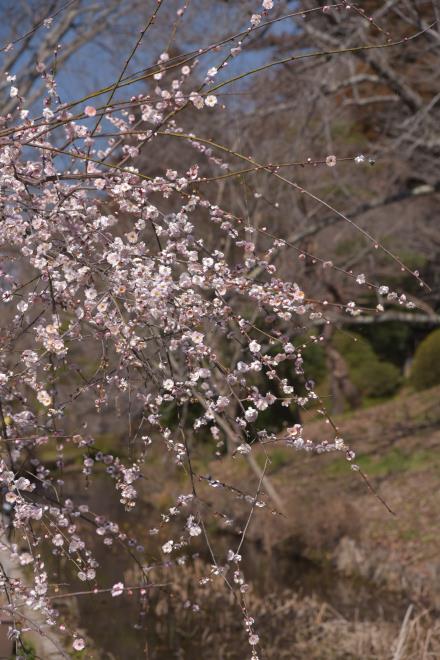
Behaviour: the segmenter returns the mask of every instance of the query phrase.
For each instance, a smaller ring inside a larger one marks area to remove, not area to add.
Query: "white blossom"
[[[119,583],[114,584],[111,590],[111,593],[112,597],[117,597],[121,595],[124,591],[124,584],[121,582],[117,582]]]
[[[169,541],[162,545],[162,551],[166,554],[167,554],[171,553],[174,545],[174,541],[173,540],[169,540]]]

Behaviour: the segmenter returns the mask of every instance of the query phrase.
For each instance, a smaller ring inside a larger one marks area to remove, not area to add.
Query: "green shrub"
[[[353,333],[336,332],[333,339],[333,345],[347,362],[350,378],[363,397],[380,398],[393,395],[401,383],[401,376],[398,368],[390,362],[380,360],[369,342],[361,336]]]
[[[352,378],[353,382],[364,396],[375,398],[380,398],[390,396],[396,392],[401,380],[401,376],[397,367],[391,363],[387,362],[381,362],[376,358],[373,360],[360,364],[357,369],[352,370]]]
[[[413,387],[418,390],[426,389],[435,385],[440,384],[440,328],[429,334],[419,345],[416,351],[410,377],[410,382]]]
[[[362,335],[371,345],[377,356],[381,359],[392,363],[401,368],[404,366],[407,355],[410,353],[414,344],[414,339],[416,331],[410,324],[406,324],[396,321],[390,321],[386,322],[362,326],[359,331]]]
[[[377,360],[377,357],[372,347],[368,341],[360,335],[354,332],[346,333],[348,332],[337,331],[334,335],[332,341],[334,347],[344,358],[350,368],[357,368],[359,364],[367,361],[368,360]]]

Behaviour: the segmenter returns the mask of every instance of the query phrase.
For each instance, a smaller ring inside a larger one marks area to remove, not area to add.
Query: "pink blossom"
[[[87,105],[84,110],[84,114],[89,117],[93,117],[96,116],[97,112],[96,108],[93,106]]]

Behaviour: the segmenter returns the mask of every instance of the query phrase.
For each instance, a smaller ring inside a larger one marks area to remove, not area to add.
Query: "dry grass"
[[[249,612],[255,619],[257,631],[261,638],[260,657],[269,660],[432,660],[440,657],[440,623],[426,610],[418,610],[410,605],[401,623],[395,622],[348,619],[328,604],[311,597],[303,598],[291,591],[262,598],[251,592],[248,597]],[[174,622],[173,637],[174,643],[169,656],[190,660],[197,658],[221,660],[243,660],[251,656],[239,609],[220,578],[203,587],[198,582],[207,571],[206,565],[198,563],[192,566],[177,570],[173,576],[172,597],[164,594],[158,595],[153,607],[156,621],[156,633],[163,643],[169,643],[169,621],[171,616]],[[201,608],[197,614],[191,610],[195,603]],[[156,660],[153,649],[150,660]]]

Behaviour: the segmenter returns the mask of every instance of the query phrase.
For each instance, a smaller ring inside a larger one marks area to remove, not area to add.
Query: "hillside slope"
[[[343,435],[356,452],[356,460],[367,476],[372,487],[395,513],[391,514],[371,491],[358,473],[351,470],[347,461],[339,454],[312,456],[281,446],[272,448],[268,453],[273,459],[268,471],[271,482],[284,502],[287,514],[285,519],[260,512],[248,533],[248,537],[261,542],[273,551],[304,557],[320,562],[328,562],[345,574],[356,575],[393,590],[403,590],[408,596],[425,604],[440,607],[440,538],[438,531],[440,507],[440,387],[416,394],[407,394],[391,402],[337,420]],[[256,478],[242,457],[233,460],[221,461],[210,466],[213,476],[235,487],[250,490],[256,485]],[[328,437],[328,426],[323,422],[313,422],[307,426],[306,438],[318,440]],[[225,494],[225,506],[233,507],[236,514],[243,505]],[[260,448],[256,453],[261,466],[264,462],[264,453]]]

